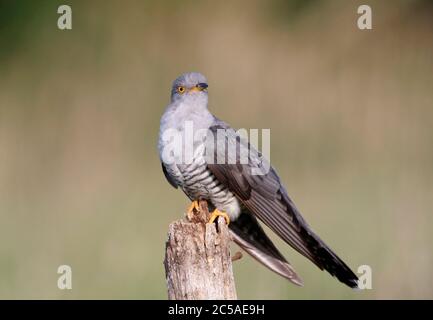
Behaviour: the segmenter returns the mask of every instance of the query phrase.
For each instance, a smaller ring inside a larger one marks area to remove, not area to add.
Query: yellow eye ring
[[[178,93],[183,94],[185,91],[185,87],[181,86],[177,87],[177,89]]]

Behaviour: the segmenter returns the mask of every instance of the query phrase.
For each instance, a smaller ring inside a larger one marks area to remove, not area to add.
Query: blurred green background
[[[200,71],[208,77],[211,111],[235,127],[271,129],[271,159],[286,184],[289,193],[313,228],[355,271],[359,265],[368,264],[373,268],[373,290],[354,292],[320,270],[272,235],[279,247],[304,280],[305,288],[296,287],[266,269],[247,256],[234,264],[238,296],[244,299],[302,299],[433,298],[433,1],[410,0],[386,1],[265,0],[223,1],[17,1],[0,0],[0,298],[75,298],[166,299],[163,259],[167,228],[171,221],[181,218],[189,202],[185,196],[166,182],[161,170],[156,146],[160,117],[169,100],[171,81],[185,71]],[[373,31],[361,31],[356,27],[357,7],[366,2],[373,8]],[[57,6],[70,4],[73,12],[73,28],[70,32],[57,29]],[[57,288],[57,267],[63,264],[72,266],[73,289],[62,291]]]

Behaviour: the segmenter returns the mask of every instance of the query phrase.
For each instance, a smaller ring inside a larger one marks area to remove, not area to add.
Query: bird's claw
[[[199,211],[200,209],[199,202],[196,200],[194,200],[188,208],[187,211],[187,217],[191,220],[193,216],[194,210]]]
[[[217,209],[215,209],[212,213],[210,218],[209,223],[213,223],[216,219],[216,218],[220,216],[224,217],[225,220],[227,225],[229,225],[230,221],[230,219],[226,212],[223,212]]]

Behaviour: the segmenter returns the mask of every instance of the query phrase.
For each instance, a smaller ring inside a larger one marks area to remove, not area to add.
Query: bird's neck
[[[213,116],[209,111],[207,107],[207,102],[201,101],[183,101],[181,102],[175,102],[170,105],[167,109],[163,116],[162,126],[164,121],[164,127],[169,128],[174,128],[182,130],[188,122],[190,126],[193,123],[194,130],[199,129],[207,129],[211,124],[213,120]]]

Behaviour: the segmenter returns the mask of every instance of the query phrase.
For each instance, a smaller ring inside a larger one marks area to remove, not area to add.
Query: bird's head
[[[194,72],[183,74],[176,79],[173,83],[171,93],[171,98],[172,102],[180,100],[181,101],[202,101],[207,104],[207,97],[208,95],[207,90],[208,86],[206,78],[202,74]]]

